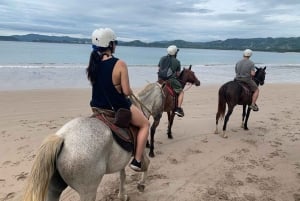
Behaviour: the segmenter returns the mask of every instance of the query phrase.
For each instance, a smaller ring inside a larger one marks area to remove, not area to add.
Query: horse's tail
[[[226,106],[226,96],[225,91],[226,93],[226,88],[224,85],[219,89],[218,100],[218,110],[216,116],[216,120],[217,122],[219,118],[223,119],[225,114]]]
[[[55,164],[57,156],[60,151],[63,144],[64,140],[63,138],[57,135],[50,135],[42,144],[34,160],[27,186],[26,187],[24,196],[23,201],[43,201],[45,200],[48,187],[51,178],[54,173],[55,169]]]

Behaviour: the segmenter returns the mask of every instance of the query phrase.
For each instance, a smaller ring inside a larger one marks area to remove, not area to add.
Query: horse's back
[[[113,139],[110,128],[96,118],[84,117],[80,117],[72,120],[65,124],[56,134],[64,138],[64,144],[56,162],[58,171],[67,184],[76,189],[81,187],[81,185],[86,185],[93,180],[97,180],[105,174],[118,171],[126,165],[130,158],[130,154],[122,149]],[[114,168],[112,163],[118,163]]]
[[[237,104],[241,105],[246,104],[250,101],[251,96],[248,95],[243,92],[243,88],[239,82],[232,80],[233,81],[229,81],[222,85],[219,90],[219,97],[222,96],[226,101],[226,102],[231,104],[232,106]]]
[[[219,93],[223,92],[221,91],[226,91],[228,93],[236,93],[238,89],[239,91],[241,88],[238,82],[237,82],[233,80],[232,80],[230,81],[229,81],[223,84],[219,89]]]
[[[58,130],[56,134],[64,138],[64,145],[68,147],[76,147],[76,149],[68,150],[74,152],[80,152],[80,154],[85,154],[87,151],[90,155],[92,150],[95,152],[99,151],[99,149],[103,149],[106,144],[112,142],[111,132],[109,128],[101,121],[96,118],[86,117],[79,117],[72,120],[65,124],[62,128]]]

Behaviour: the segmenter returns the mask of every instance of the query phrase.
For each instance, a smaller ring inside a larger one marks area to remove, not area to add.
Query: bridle
[[[186,71],[189,69],[183,69],[182,72],[181,71],[179,78],[178,76],[178,80],[181,84],[183,88],[184,88],[187,83],[191,83],[192,86],[194,83],[183,81],[182,78],[185,70]]]
[[[264,79],[259,79],[257,78],[262,76],[258,76],[259,71],[263,71],[264,75],[265,73],[263,69],[258,69],[256,72],[254,77],[253,78],[254,81],[258,84],[263,85],[264,81]]]

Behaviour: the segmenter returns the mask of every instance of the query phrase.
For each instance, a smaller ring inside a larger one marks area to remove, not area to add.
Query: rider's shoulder
[[[127,67],[127,65],[125,61],[120,59],[118,59],[116,63],[117,66],[123,66]]]

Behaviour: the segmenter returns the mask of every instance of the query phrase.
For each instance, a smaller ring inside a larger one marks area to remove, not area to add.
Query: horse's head
[[[191,69],[192,65],[190,65],[188,69],[183,69],[180,74],[179,79],[184,87],[186,83],[196,84],[194,85],[199,86],[200,86],[200,82],[196,75],[195,74]]]
[[[266,65],[264,68],[260,67],[262,68],[254,67],[256,68],[255,77],[254,75],[254,80],[257,84],[258,85],[264,85],[265,78],[266,72],[265,73],[266,67]]]

